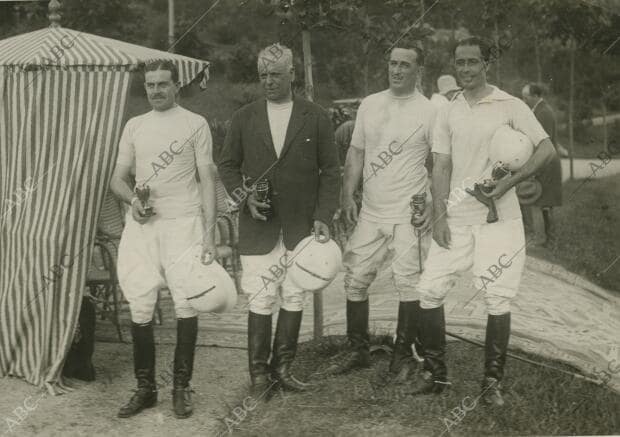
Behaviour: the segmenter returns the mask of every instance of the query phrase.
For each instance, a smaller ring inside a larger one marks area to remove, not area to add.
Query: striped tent
[[[112,172],[126,107],[132,71],[139,70],[145,62],[162,59],[172,60],[178,67],[182,86],[194,81],[206,82],[208,70],[207,62],[59,27],[51,27],[0,41],[0,377],[10,375],[21,377],[34,385],[45,385],[53,394],[64,391],[60,375],[65,356],[70,347],[77,322],[85,280],[96,231],[96,222]]]

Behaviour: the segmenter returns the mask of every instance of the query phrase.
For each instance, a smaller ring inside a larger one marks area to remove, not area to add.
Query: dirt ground
[[[116,414],[120,406],[129,399],[135,386],[132,363],[132,349],[131,344],[97,343],[94,359],[98,379],[90,383],[71,380],[76,386],[76,390],[70,393],[53,397],[40,389],[15,378],[0,378],[0,436],[75,436],[79,435],[154,436],[185,436],[195,434],[211,436],[226,432],[225,419],[245,395],[248,383],[247,368],[247,355],[245,350],[197,347],[193,382],[194,415],[190,419],[178,420],[172,415],[171,386],[166,375],[174,353],[174,345],[157,345],[157,381],[161,386],[157,406],[129,419],[118,419]]]

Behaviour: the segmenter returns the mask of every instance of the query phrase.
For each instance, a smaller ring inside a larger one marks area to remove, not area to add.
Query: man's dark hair
[[[454,49],[454,55],[457,48],[461,46],[479,46],[480,50],[483,60],[488,63],[492,60],[492,44],[484,38],[476,36],[471,36],[458,41]]]
[[[161,70],[166,70],[171,72],[171,78],[172,82],[176,84],[179,80],[179,74],[178,69],[175,64],[175,63],[169,60],[155,60],[157,61],[152,61],[145,64],[145,70],[144,68],[145,73],[147,72]]]
[[[536,83],[530,83],[528,84],[529,90],[529,94],[532,96],[539,97],[539,98],[543,96],[544,92],[542,86]]]
[[[416,52],[416,62],[418,66],[424,66],[425,54],[423,49],[415,45],[411,45],[407,44],[405,45],[399,45],[395,46],[392,50],[399,48],[407,50],[412,50]]]

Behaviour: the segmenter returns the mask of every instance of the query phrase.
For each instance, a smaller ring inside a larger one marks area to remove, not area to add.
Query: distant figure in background
[[[450,75],[443,75],[438,78],[437,83],[437,87],[439,92],[432,95],[430,100],[438,109],[451,100],[452,98],[460,89],[458,86],[454,77]]]
[[[553,208],[562,205],[562,172],[560,159],[558,153],[550,163],[546,166],[535,176],[542,186],[542,193],[538,200],[528,206],[522,205],[522,209],[526,226],[536,223],[535,217],[541,209],[544,225],[544,245],[549,248],[554,242],[556,237],[552,212]],[[543,98],[543,90],[540,85],[532,83],[525,86],[522,91],[523,100],[530,106],[536,117],[550,137],[551,141],[557,149],[556,123],[553,109]],[[537,233],[536,225],[532,230]]]

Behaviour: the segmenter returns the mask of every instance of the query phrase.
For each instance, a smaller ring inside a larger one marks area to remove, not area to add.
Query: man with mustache
[[[456,73],[463,88],[448,104],[440,109],[436,120],[432,150],[434,164],[432,177],[433,209],[433,240],[418,287],[421,297],[421,320],[420,339],[423,346],[426,371],[419,373],[415,391],[422,393],[440,393],[448,384],[445,357],[445,322],[443,304],[446,295],[454,284],[455,274],[472,269],[477,288],[483,292],[488,312],[485,346],[485,367],[482,388],[483,400],[488,404],[500,406],[504,404],[500,389],[500,382],[503,377],[510,330],[510,303],[517,293],[525,260],[525,242],[520,210],[514,186],[529,177],[554,158],[555,150],[547,134],[524,102],[487,83],[487,72],[490,67],[491,49],[487,42],[475,36],[459,41],[454,52]],[[481,182],[490,177],[493,165],[488,152],[491,139],[498,128],[506,125],[525,134],[535,146],[535,152],[519,170],[495,182],[493,190],[486,195],[495,199],[499,221],[487,224],[487,207],[472,196],[460,199],[453,199],[455,187],[471,186],[470,180]]]
[[[223,148],[217,161],[220,176],[233,200],[241,203],[239,223],[239,249],[243,269],[242,286],[249,299],[248,330],[248,350],[251,390],[255,396],[263,396],[272,386],[291,391],[305,391],[307,386],[292,375],[291,368],[296,352],[305,294],[304,290],[292,282],[286,272],[292,251],[301,240],[310,234],[312,227],[317,241],[328,242],[330,235],[328,227],[337,208],[340,189],[340,172],[332,125],[327,112],[317,105],[293,95],[291,85],[295,77],[292,51],[284,46],[274,43],[260,52],[258,58],[258,76],[266,97],[244,106],[233,115]],[[280,307],[273,346],[271,342],[272,314],[279,303]],[[267,201],[261,201],[257,196],[257,188],[266,191]],[[252,188],[244,186],[244,177],[249,178]]]
[[[112,176],[110,187],[116,196],[131,206],[131,218],[127,218],[119,246],[118,269],[119,282],[130,307],[132,323],[134,370],[138,388],[127,404],[120,409],[117,417],[128,418],[157,403],[157,388],[155,382],[155,350],[152,318],[160,288],[169,288],[173,300],[177,322],[177,344],[175,350],[173,369],[173,408],[176,418],[187,418],[193,413],[189,385],[192,375],[198,327],[198,315],[185,298],[184,290],[188,288],[199,289],[204,285],[183,274],[184,255],[202,241],[202,262],[209,265],[216,255],[214,224],[216,219],[215,190],[215,166],[212,159],[212,145],[210,129],[205,118],[180,107],[177,102],[180,85],[176,66],[170,61],[154,61],[145,67],[145,88],[152,111],[128,120],[121,137],[116,167]],[[137,185],[148,185],[150,189],[149,205],[155,214],[150,216],[132,190],[131,175],[134,168]],[[196,178],[196,170],[200,178],[200,188]]]
[[[339,374],[369,366],[369,307],[368,288],[374,280],[381,265],[392,255],[391,271],[399,300],[398,321],[394,351],[389,370],[403,381],[418,362],[413,359],[412,344],[416,343],[417,352],[422,353],[418,346],[419,296],[415,287],[420,273],[420,265],[426,254],[432,236],[425,230],[429,224],[429,212],[414,220],[422,237],[419,241],[412,223],[412,213],[409,205],[412,195],[428,193],[428,174],[425,163],[431,147],[432,128],[436,108],[415,87],[424,63],[424,52],[417,47],[397,47],[391,51],[388,63],[389,89],[366,97],[359,107],[350,147],[346,157],[342,206],[342,214],[349,224],[355,224],[355,229],[346,247],[344,257],[348,348],[336,356],[325,372],[329,374]],[[363,176],[363,198],[359,217],[353,194]]]

